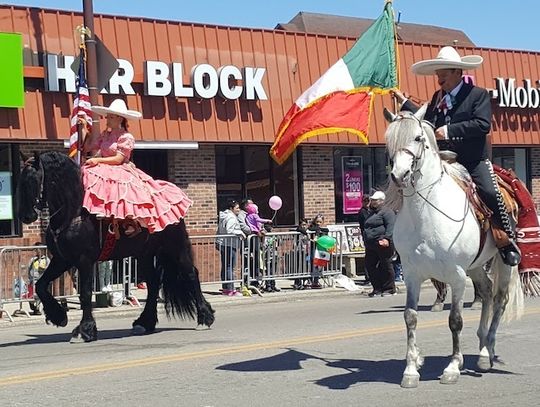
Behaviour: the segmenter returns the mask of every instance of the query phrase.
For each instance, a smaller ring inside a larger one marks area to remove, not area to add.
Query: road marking
[[[358,330],[346,331],[330,334],[293,338],[270,342],[256,343],[184,353],[138,359],[123,362],[105,363],[83,367],[41,372],[0,378],[0,386],[20,384],[67,377],[79,376],[96,373],[174,362],[234,354],[251,351],[284,348],[300,345],[348,339],[381,334],[395,333],[406,330],[404,324],[395,324],[382,327]],[[420,321],[417,329],[423,329],[444,326],[448,325],[448,320]],[[523,315],[540,314],[540,308],[528,308]],[[479,320],[479,316],[463,317],[463,322],[473,322]]]

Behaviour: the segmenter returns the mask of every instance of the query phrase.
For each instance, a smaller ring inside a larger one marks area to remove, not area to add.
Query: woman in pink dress
[[[92,111],[106,117],[107,129],[100,134],[97,140],[89,140],[85,147],[92,155],[81,168],[83,185],[85,190],[83,205],[89,212],[98,216],[120,220],[132,220],[124,222],[125,235],[130,235],[135,231],[131,223],[147,228],[150,233],[159,232],[169,225],[179,222],[185,215],[192,202],[180,188],[169,182],[154,179],[136,167],[130,160],[135,141],[133,136],[127,131],[127,119],[139,119],[143,116],[140,112],[129,110],[122,99],[115,99],[109,107],[93,106]]]

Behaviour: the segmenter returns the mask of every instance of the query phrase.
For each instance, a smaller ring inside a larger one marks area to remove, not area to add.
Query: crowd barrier
[[[343,237],[341,231],[329,232],[338,242],[327,266],[319,268],[312,264],[315,245],[313,237],[294,232],[283,232],[267,233],[263,239],[253,234],[242,240],[235,235],[212,235],[191,237],[191,241],[195,262],[203,288],[229,283],[235,287],[257,285],[277,280],[307,279],[317,274],[325,285],[333,285],[333,277],[343,272],[343,257],[340,249]],[[29,304],[28,310],[39,312],[39,299],[35,294],[35,283],[48,264],[49,260],[46,246],[31,246],[27,247],[7,246],[0,248],[0,314],[5,314],[13,322],[12,316],[20,314],[30,316],[23,304]],[[140,306],[133,292],[143,282],[139,275],[137,261],[133,258],[126,258],[118,261],[102,262],[96,265],[93,289],[97,301],[100,293],[119,293],[123,302],[133,306]],[[79,287],[76,268],[67,272],[51,284],[50,289],[52,294],[65,305],[78,300]],[[11,314],[6,311],[4,304],[18,304],[17,310]]]

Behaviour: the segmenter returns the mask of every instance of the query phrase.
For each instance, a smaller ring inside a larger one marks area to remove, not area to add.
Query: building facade
[[[384,146],[385,123],[381,110],[394,104],[389,96],[376,98],[370,126],[370,145],[364,145],[354,135],[342,133],[315,137],[302,144],[287,162],[279,166],[272,161],[268,153],[281,120],[295,99],[351,47],[356,38],[274,30],[252,29],[103,15],[95,15],[96,35],[119,63],[119,67],[100,93],[100,104],[109,104],[114,98],[123,97],[130,108],[143,112],[143,120],[130,123],[130,130],[137,140],[134,163],[155,177],[167,179],[183,188],[195,202],[185,219],[191,234],[211,234],[215,232],[217,213],[228,199],[250,196],[259,206],[263,217],[274,215],[267,203],[270,196],[279,195],[284,202],[275,219],[278,226],[291,227],[301,218],[323,213],[328,223],[354,221],[357,202],[346,192],[367,192],[386,183],[387,161]],[[24,108],[0,107],[0,182],[10,186],[0,209],[0,245],[33,243],[40,240],[45,220],[29,226],[22,226],[14,217],[14,190],[21,163],[19,154],[53,150],[66,151],[65,142],[69,137],[71,108],[75,89],[75,73],[70,67],[78,52],[77,40],[73,33],[74,27],[82,24],[82,14],[73,12],[0,5],[0,32],[21,34],[23,43],[24,83]],[[493,97],[492,140],[494,162],[514,169],[531,190],[536,201],[540,204],[540,152],[539,107],[540,53],[534,52],[458,46],[460,54],[478,54],[484,56],[485,63],[468,78],[480,86],[490,89]],[[415,101],[427,101],[437,86],[435,78],[413,76],[409,69],[414,61],[435,57],[441,44],[424,44],[400,41],[398,46],[401,86]],[[348,176],[354,177],[355,183],[346,183]]]

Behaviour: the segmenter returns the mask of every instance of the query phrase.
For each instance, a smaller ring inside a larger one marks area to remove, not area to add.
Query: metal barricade
[[[242,278],[242,272],[244,259],[243,252],[244,243],[237,235],[216,235],[196,236],[190,237],[191,242],[194,255],[194,260],[199,272],[199,278],[202,285],[218,284],[221,283],[224,287],[229,286],[241,285],[243,281]]]
[[[305,279],[314,276],[313,256],[315,244],[309,236],[296,232],[267,233],[263,238],[253,234],[243,241],[235,235],[211,235],[190,237],[195,263],[199,271],[199,278],[203,286],[219,286],[231,288],[280,279]],[[33,246],[25,247],[9,246],[0,248],[0,313],[5,313],[12,322],[12,317],[5,309],[4,305],[13,303],[20,304],[15,313],[30,315],[23,307],[23,303],[35,304],[40,301],[35,295],[35,283],[39,275],[30,271],[30,264],[36,259],[48,259],[46,246]],[[138,265],[135,258],[127,258],[122,260],[97,264],[93,281],[93,293],[122,292],[125,304],[141,306],[133,292],[140,283]],[[79,287],[77,269],[72,269],[51,284],[50,290],[53,296],[66,304],[78,298]],[[328,285],[333,286],[333,277],[342,273],[343,261],[341,250],[343,237],[341,231],[331,231],[330,235],[337,240],[336,250],[331,255],[329,264],[320,270],[323,281]]]
[[[12,315],[17,315],[22,314],[30,317],[28,311],[23,308],[23,303],[28,303],[33,311],[39,311],[39,299],[35,293],[35,284],[49,263],[49,258],[46,246],[38,245],[25,247],[9,246],[0,248],[0,312],[7,315],[11,322],[13,320]],[[76,273],[69,272],[51,283],[50,291],[58,299],[65,299],[78,296],[76,284]],[[18,308],[11,314],[5,309],[4,304],[18,304]]]
[[[297,232],[284,232],[268,233],[263,237],[252,235],[248,236],[244,248],[243,281],[258,285],[269,280],[286,279],[304,279],[309,278],[316,274],[315,271],[319,272],[321,277],[327,285],[333,286],[333,277],[342,273],[343,262],[341,250],[342,231],[335,231],[328,234],[337,240],[335,251],[331,255],[328,265],[316,271],[313,262],[313,254],[315,250],[315,243],[311,237]]]

